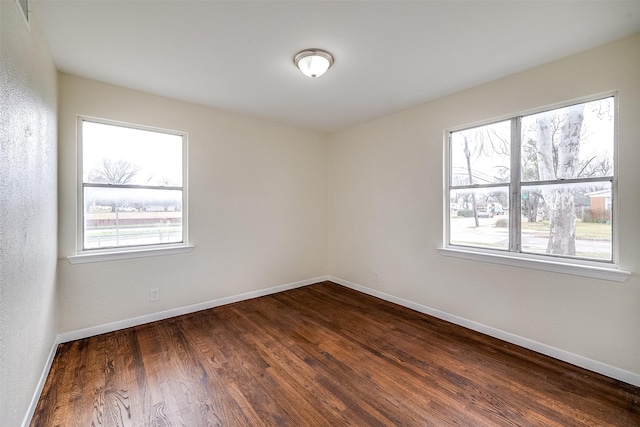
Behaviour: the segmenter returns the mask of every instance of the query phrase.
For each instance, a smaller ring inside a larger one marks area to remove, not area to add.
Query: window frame
[[[620,269],[619,264],[618,232],[619,223],[617,203],[618,157],[618,95],[616,91],[612,91],[558,103],[496,118],[456,127],[452,127],[444,130],[443,195],[443,246],[439,248],[440,253],[446,256],[562,273],[587,277],[591,277],[621,282],[625,281],[630,273]],[[528,116],[574,105],[603,99],[613,97],[614,122],[613,127],[613,177],[559,179],[548,181],[528,181],[523,185],[521,177],[521,126],[522,118]],[[525,187],[547,184],[573,184],[610,181],[612,210],[611,260],[601,260],[545,254],[521,252],[521,190]],[[466,189],[480,189],[494,187],[509,187],[509,244],[507,250],[451,244],[451,207],[450,198],[451,191]],[[453,186],[451,182],[451,173],[453,169],[451,151],[451,134],[497,123],[511,120],[510,165],[510,178],[508,183],[474,184]]]
[[[151,126],[130,123],[82,115],[77,115],[77,157],[76,161],[77,169],[76,251],[75,255],[67,257],[71,264],[79,263],[94,262],[184,253],[192,250],[193,246],[189,244],[188,223],[188,133],[184,132]],[[117,247],[84,249],[84,242],[85,229],[84,222],[84,191],[87,186],[93,188],[121,188],[144,189],[182,189],[182,241],[180,242],[125,246]],[[83,151],[84,147],[83,132],[83,122],[88,122],[138,130],[149,131],[178,136],[182,137],[182,187],[147,186],[143,185],[84,183]]]

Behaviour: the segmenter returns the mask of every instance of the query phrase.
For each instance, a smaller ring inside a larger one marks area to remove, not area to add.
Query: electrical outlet
[[[159,288],[154,288],[156,289],[150,289],[150,302],[155,302],[159,300],[160,298],[159,292]]]
[[[374,281],[378,282],[379,280],[379,273],[377,271],[373,271],[373,277]]]

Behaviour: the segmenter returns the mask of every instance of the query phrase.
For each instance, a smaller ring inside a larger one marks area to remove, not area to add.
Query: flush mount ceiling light
[[[299,52],[293,58],[295,64],[303,74],[314,79],[321,76],[333,65],[334,59],[332,55],[328,52],[320,49],[306,49]]]

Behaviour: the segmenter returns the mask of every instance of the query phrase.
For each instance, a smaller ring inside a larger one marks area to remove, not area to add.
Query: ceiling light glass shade
[[[333,57],[329,52],[318,49],[308,49],[302,51],[295,55],[294,60],[295,65],[300,69],[302,73],[314,79],[321,76],[332,66],[334,61]]]

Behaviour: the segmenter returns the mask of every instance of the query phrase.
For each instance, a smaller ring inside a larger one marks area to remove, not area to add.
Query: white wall
[[[18,426],[23,421],[57,335],[55,284],[57,225],[57,176],[56,72],[46,44],[36,22],[31,21],[31,32],[27,29],[15,1],[2,0],[0,4],[0,241],[0,419],[3,426]]]
[[[640,34],[630,38],[447,97],[329,136],[329,271],[332,276],[430,308],[633,373],[640,372],[640,190]],[[625,283],[620,283],[443,257],[436,250],[442,246],[443,208],[443,140],[445,129],[508,115],[551,104],[612,90],[619,90],[619,175],[620,263],[622,268],[633,273]],[[373,280],[373,270],[379,271],[379,282]]]
[[[60,328],[63,333],[137,317],[327,275],[327,144],[325,135],[288,127],[93,81],[66,74],[60,74],[59,167],[59,250]],[[189,132],[189,241],[196,246],[192,253],[149,258],[70,265],[66,257],[75,253],[76,231],[76,118],[78,114]],[[160,288],[161,301],[149,303],[149,288]]]

